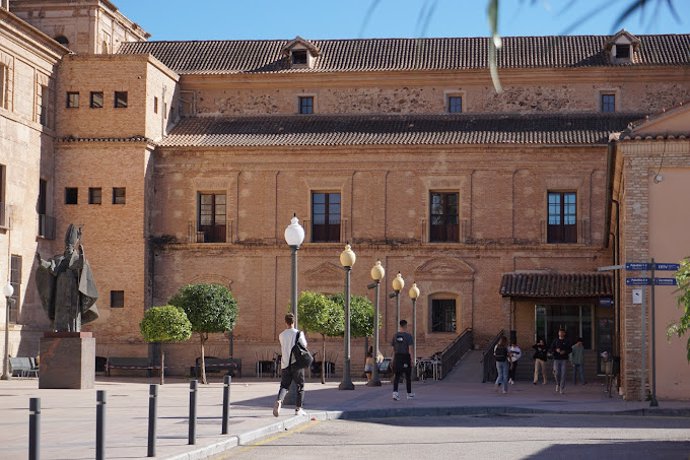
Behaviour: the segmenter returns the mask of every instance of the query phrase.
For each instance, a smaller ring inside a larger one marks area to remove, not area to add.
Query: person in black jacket
[[[568,358],[572,348],[569,342],[566,338],[566,332],[564,329],[560,329],[558,333],[558,338],[554,340],[550,348],[552,354],[554,359],[553,369],[556,382],[556,391],[563,394],[565,389]]]
[[[536,344],[531,347],[535,350],[533,355],[534,363],[534,369],[533,384],[537,385],[539,378],[539,374],[541,373],[544,385],[547,384],[546,362],[548,357],[548,351],[546,347],[545,343],[543,339],[539,338]]]

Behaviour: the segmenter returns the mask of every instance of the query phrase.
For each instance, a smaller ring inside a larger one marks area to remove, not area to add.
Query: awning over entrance
[[[503,274],[500,289],[500,294],[505,297],[556,298],[581,297],[604,297],[613,295],[613,277],[607,273],[514,273]]]

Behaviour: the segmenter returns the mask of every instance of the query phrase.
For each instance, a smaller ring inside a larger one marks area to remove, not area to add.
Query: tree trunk
[[[160,344],[159,342],[160,358],[160,385],[164,385],[164,379],[165,359],[165,354],[163,350],[163,346],[162,341]]]
[[[206,339],[206,337],[204,337],[204,333],[199,333],[201,346],[201,383],[203,384],[207,384],[206,372],[205,365],[205,353],[204,346]]]
[[[325,379],[326,359],[326,346],[325,335],[322,334],[322,352],[321,373],[321,383],[324,384],[326,383]]]

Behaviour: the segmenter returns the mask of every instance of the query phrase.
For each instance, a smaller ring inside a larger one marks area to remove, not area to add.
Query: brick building
[[[497,59],[505,92],[495,93],[487,68],[487,38],[328,40],[289,40],[154,42],[106,0],[52,1],[15,0],[1,15],[45,40],[58,39],[76,55],[51,42],[57,53],[48,76],[55,89],[50,112],[56,123],[49,136],[37,139],[31,150],[37,159],[51,158],[46,172],[29,169],[36,185],[23,195],[36,199],[44,181],[46,209],[56,218],[57,239],[34,241],[38,215],[29,209],[22,231],[30,234],[21,245],[25,260],[19,290],[26,294],[20,305],[23,348],[29,352],[46,323],[34,293],[31,259],[34,250],[61,252],[63,230],[72,222],[84,225],[86,250],[99,286],[101,319],[85,327],[97,336],[97,353],[102,356],[145,356],[150,353],[137,328],[146,307],[164,304],[183,284],[216,281],[229,287],[239,302],[239,321],[230,339],[220,334],[212,339],[210,355],[241,357],[245,370],[273,356],[290,293],[290,252],[282,233],[295,212],[307,232],[299,254],[299,290],[340,292],[344,275],[337,258],[348,240],[358,256],[352,271],[352,293],[366,295],[370,269],[379,258],[387,270],[386,292],[396,272],[423,292],[417,302],[418,356],[430,356],[471,328],[476,346],[483,349],[500,331],[512,332],[526,349],[538,335],[551,339],[559,326],[585,339],[590,376],[600,370],[597,352],[626,350],[643,339],[624,319],[627,305],[613,301],[620,277],[596,270],[620,258],[611,232],[613,187],[620,143],[609,140],[635,120],[690,99],[688,35],[636,36],[624,31],[612,36],[507,37]],[[634,370],[637,350],[623,356],[625,397],[638,398],[642,373]],[[198,352],[193,342],[168,347],[179,372],[190,366]],[[395,330],[395,302],[382,295],[383,338]],[[328,340],[328,358],[342,366],[341,340]],[[355,370],[363,359],[363,342],[354,342]],[[411,320],[411,302],[403,295],[402,316]],[[16,123],[11,110],[4,109],[2,123]]]

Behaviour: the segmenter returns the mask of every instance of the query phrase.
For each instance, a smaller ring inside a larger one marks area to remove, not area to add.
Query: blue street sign
[[[638,262],[636,263],[626,263],[625,265],[625,269],[628,270],[636,271],[651,270],[652,268],[652,264],[650,263],[642,262]]]
[[[655,270],[664,271],[678,271],[680,268],[680,264],[672,263],[656,263],[655,266]]]
[[[626,285],[630,286],[631,285],[651,285],[651,278],[645,277],[627,277],[626,280]]]
[[[678,283],[677,282],[675,278],[656,278],[655,276],[654,281],[655,286],[656,285],[667,286],[674,286]]]

